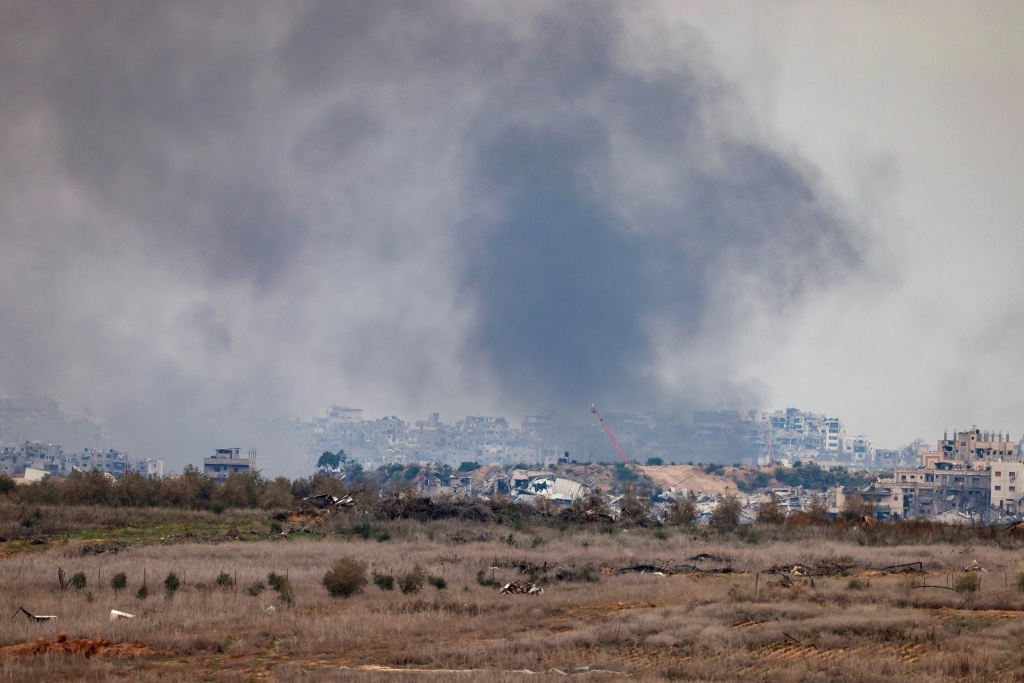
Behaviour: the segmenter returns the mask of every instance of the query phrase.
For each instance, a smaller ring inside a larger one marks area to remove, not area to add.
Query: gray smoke
[[[511,413],[547,407],[583,414],[592,400],[635,411],[685,400],[730,400],[744,393],[721,368],[688,368],[696,384],[683,395],[660,375],[657,335],[672,340],[682,358],[691,344],[728,339],[747,299],[781,313],[813,287],[827,286],[859,265],[857,235],[810,168],[754,132],[737,97],[709,64],[697,39],[668,65],[648,68],[623,56],[630,3],[494,4],[447,2],[293,2],[257,7],[186,2],[104,2],[0,4],[0,217],[2,221],[0,394],[28,384],[71,408],[88,403],[112,415],[127,448],[184,464],[215,446],[216,430],[195,427],[202,412],[238,405],[267,414],[309,415],[336,401],[415,419],[431,410]],[[743,281],[743,303],[730,298],[736,281]]]

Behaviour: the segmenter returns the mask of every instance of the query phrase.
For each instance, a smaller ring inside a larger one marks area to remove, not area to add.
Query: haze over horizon
[[[310,417],[336,402],[403,417],[576,413],[596,402],[606,412],[685,412],[697,406],[774,409],[791,406],[842,417],[850,429],[890,447],[970,426],[1024,434],[1024,272],[1015,261],[1023,246],[1024,5],[1007,3],[613,2],[299,2],[215,5],[176,0],[158,3],[0,0],[0,395],[29,386],[75,413],[83,405],[108,415],[122,449],[174,461],[236,435],[197,427],[200,415],[240,406],[266,416]]]

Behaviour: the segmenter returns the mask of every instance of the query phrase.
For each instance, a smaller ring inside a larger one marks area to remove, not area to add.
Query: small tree
[[[824,502],[819,498],[815,498],[811,503],[806,513],[808,518],[813,524],[824,525],[829,523],[828,509]]]
[[[699,517],[699,511],[695,494],[691,490],[688,495],[674,498],[666,511],[665,518],[665,522],[671,525],[688,526],[693,526]]]
[[[773,492],[767,501],[763,503],[759,506],[756,520],[758,524],[765,524],[778,525],[784,523],[786,518],[786,511],[781,505],[777,496]]]
[[[343,558],[335,563],[333,567],[323,576],[322,582],[331,597],[339,597],[348,598],[362,591],[367,582],[366,569],[362,563],[350,558]]]
[[[733,494],[729,493],[721,500],[712,512],[709,524],[714,528],[720,531],[735,531],[739,526],[739,516],[741,507],[739,501]]]
[[[624,489],[624,493],[620,503],[620,512],[623,517],[632,520],[639,520],[648,516],[649,512],[649,501],[644,497],[639,496],[632,485],[627,484]]]
[[[126,588],[127,584],[127,577],[125,573],[121,572],[122,573],[116,573],[111,579],[111,588],[116,592]]]
[[[339,450],[338,453],[332,453],[328,451],[324,451],[319,458],[316,465],[317,470],[322,472],[333,471],[338,471],[342,463],[346,461],[347,457],[343,450]]]
[[[664,465],[664,460],[659,457],[651,457],[646,460],[646,466],[659,466]]]

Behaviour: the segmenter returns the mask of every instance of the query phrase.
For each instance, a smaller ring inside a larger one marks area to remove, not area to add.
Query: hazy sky
[[[468,414],[519,416],[549,408],[586,417],[591,401],[608,411],[686,411],[697,405],[803,409],[840,415],[849,429],[890,447],[967,425],[1024,433],[1024,271],[1019,267],[1024,209],[1024,5],[1016,2],[301,2],[3,2],[0,14],[0,394],[18,395],[24,387],[58,399],[69,413],[87,405],[107,415],[132,454],[172,458],[205,444],[185,439],[197,414],[232,406],[308,418],[333,402],[362,407],[368,416],[459,418]]]

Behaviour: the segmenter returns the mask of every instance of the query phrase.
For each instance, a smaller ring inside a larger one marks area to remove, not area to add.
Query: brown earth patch
[[[112,643],[101,637],[93,639],[69,639],[67,635],[62,633],[51,640],[41,637],[32,642],[8,646],[0,648],[0,657],[13,656],[29,656],[49,654],[59,654],[67,656],[100,657],[132,657],[171,653],[157,651],[140,643]]]

